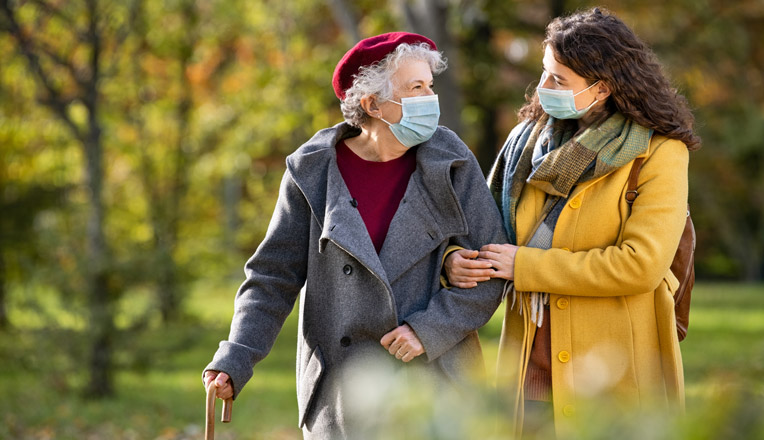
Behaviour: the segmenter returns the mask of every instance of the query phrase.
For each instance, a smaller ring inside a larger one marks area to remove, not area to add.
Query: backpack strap
[[[691,219],[688,203],[685,226],[678,247],[671,265],[670,270],[675,276],[679,282],[679,286],[674,294],[676,324],[678,339],[680,342],[685,338],[689,321],[689,313],[691,293],[695,281],[694,262],[694,255],[696,240],[694,226]],[[637,189],[639,173],[645,157],[639,157],[634,160],[628,179],[625,198],[630,207],[639,194]]]
[[[625,198],[628,204],[631,205],[639,194],[637,190],[638,182],[638,178],[640,170],[645,158],[643,157],[639,157],[634,159],[632,167],[629,176],[627,186],[627,190],[625,194]]]

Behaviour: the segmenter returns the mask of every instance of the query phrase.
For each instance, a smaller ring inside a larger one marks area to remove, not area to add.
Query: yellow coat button
[[[560,362],[565,363],[567,363],[570,359],[570,353],[566,351],[560,351],[558,354],[558,358]]]
[[[573,416],[575,412],[575,410],[574,406],[569,404],[570,405],[565,405],[562,410],[564,416],[569,417]]]
[[[556,302],[558,308],[562,310],[566,309],[567,308],[569,304],[569,300],[568,299],[563,297],[564,298],[559,298]]]
[[[569,206],[574,209],[578,209],[581,205],[581,199],[579,198],[574,198],[574,199],[570,201]]]
[[[571,252],[571,249],[567,247],[565,247],[561,248],[561,249],[567,252]]]

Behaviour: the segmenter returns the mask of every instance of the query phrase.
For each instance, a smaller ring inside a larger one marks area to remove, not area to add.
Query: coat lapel
[[[435,149],[430,142],[419,145],[417,155],[417,168],[410,180],[404,196],[392,221],[379,256],[381,263],[385,268],[389,282],[392,283],[415,264],[434,250],[450,237],[467,233],[467,223],[450,179],[451,167],[457,165],[461,158],[445,150]]]
[[[310,207],[316,221],[322,230],[319,240],[319,252],[323,252],[328,242],[333,242],[378,276],[383,282],[387,282],[384,269],[380,262],[359,212],[351,203],[352,198],[337,166],[335,146],[339,140],[357,135],[359,130],[343,122],[331,128],[321,130],[298,150],[287,158],[287,165],[296,183],[303,193]]]
[[[327,170],[327,193],[326,208],[324,214],[324,223],[319,245],[319,251],[323,252],[329,240],[357,259],[360,263],[379,276],[383,280],[387,280],[385,271],[375,250],[362,218],[357,208],[351,204],[352,197],[337,167],[335,158],[331,162]]]

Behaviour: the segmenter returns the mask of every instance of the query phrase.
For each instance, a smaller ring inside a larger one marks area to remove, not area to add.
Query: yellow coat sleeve
[[[450,288],[451,286],[448,280],[445,275],[445,268],[444,264],[447,257],[453,252],[457,250],[464,249],[463,247],[456,245],[449,245],[445,251],[442,259],[441,264],[442,270],[441,268],[440,282],[442,287],[446,288]]]

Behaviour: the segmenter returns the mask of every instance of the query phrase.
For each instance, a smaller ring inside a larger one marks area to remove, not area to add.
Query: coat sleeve
[[[246,279],[239,289],[235,299],[235,308],[228,340],[221,341],[212,361],[205,369],[226,372],[232,379],[235,397],[251,377],[253,366],[268,354],[286,318],[293,308],[296,299],[306,279],[310,224],[312,217],[307,201],[287,170],[282,180],[278,200],[265,237],[254,254],[245,265]]]
[[[431,361],[437,358],[457,344],[471,332],[481,327],[491,318],[501,301],[504,280],[495,279],[477,284],[473,289],[442,288],[431,298],[426,309],[415,312],[404,319],[414,330],[424,346],[427,359]],[[489,190],[475,157],[470,152],[468,159],[460,166],[452,170],[453,174],[452,180],[453,188],[467,221],[468,234],[452,238],[449,244],[471,249],[478,249],[485,244],[494,243],[506,243],[507,239],[498,209]]]
[[[515,288],[520,291],[539,291],[566,295],[603,296],[618,296],[644,293],[655,289],[666,275],[675,254],[685,222],[688,187],[687,173],[689,156],[685,145],[678,141],[667,141],[652,153],[642,166],[639,177],[639,194],[623,227],[623,239],[622,244],[571,253],[561,249],[551,249],[545,250],[521,247],[516,254],[515,267]]]

